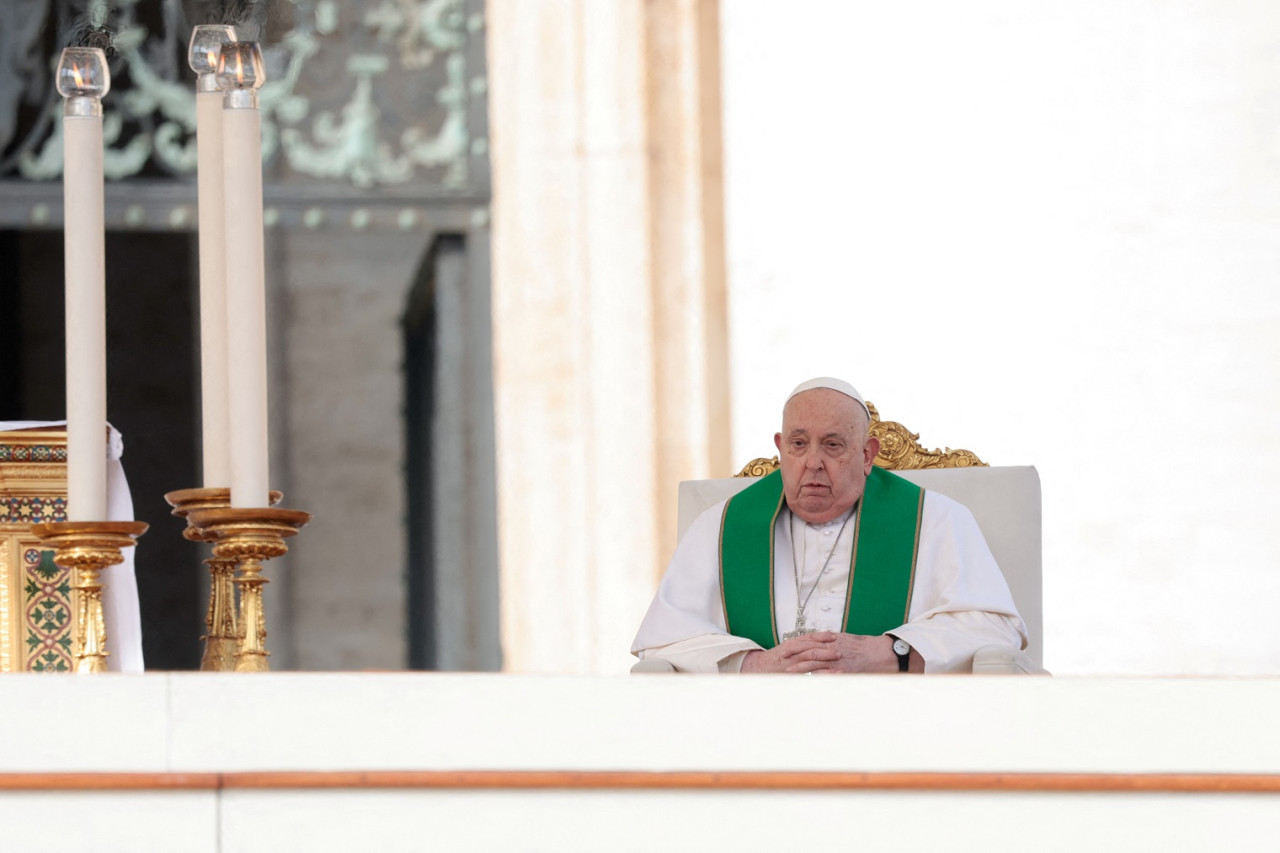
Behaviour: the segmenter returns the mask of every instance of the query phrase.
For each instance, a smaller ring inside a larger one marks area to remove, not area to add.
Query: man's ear
[[[880,447],[880,442],[878,438],[874,436],[870,436],[865,443],[864,448],[864,474],[870,474],[874,460],[878,454]]]
[[[781,454],[781,448],[782,436],[780,432],[775,433],[774,440],[775,446]]]

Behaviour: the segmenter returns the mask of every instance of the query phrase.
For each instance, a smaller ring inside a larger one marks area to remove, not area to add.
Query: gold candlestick
[[[236,593],[233,579],[237,563],[235,559],[215,555],[203,561],[210,571],[210,592],[206,620],[207,633],[202,639],[205,644],[200,671],[233,671],[242,636],[238,626]],[[165,495],[165,499],[173,508],[172,515],[189,521],[183,532],[184,538],[197,542],[214,542],[216,538],[213,534],[192,524],[189,515],[194,510],[227,508],[230,504],[230,490],[226,488],[193,488],[173,491]],[[271,491],[270,496],[272,504],[278,503],[283,495],[278,491]]]
[[[227,508],[194,509],[188,512],[188,523],[200,529],[213,543],[214,557],[230,560],[239,565],[241,575],[233,581],[240,591],[239,630],[241,637],[234,665],[235,672],[264,672],[269,670],[265,645],[267,633],[262,603],[262,587],[269,581],[261,575],[262,562],[286,554],[288,549],[283,540],[297,533],[300,528],[310,521],[310,514],[302,511],[274,508]]]
[[[102,586],[100,570],[123,561],[122,548],[136,546],[136,540],[149,528],[145,522],[68,521],[32,524],[31,529],[45,547],[53,550],[56,564],[71,571],[75,580],[72,589],[79,593],[73,651],[76,673],[98,673],[107,671],[107,635],[102,604]]]

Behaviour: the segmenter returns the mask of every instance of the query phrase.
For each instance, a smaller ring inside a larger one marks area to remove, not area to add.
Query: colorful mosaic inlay
[[[0,497],[0,523],[19,523],[26,524],[46,522],[59,522],[66,521],[66,499],[62,497],[35,497],[23,496],[4,499]]]
[[[69,672],[73,667],[72,642],[72,606],[70,571],[55,565],[52,552],[28,547],[23,553],[26,641],[26,670],[34,672]]]
[[[66,462],[67,456],[66,446],[52,445],[17,445],[0,443],[0,462]]]

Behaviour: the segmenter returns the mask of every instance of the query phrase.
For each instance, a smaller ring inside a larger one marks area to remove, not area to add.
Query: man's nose
[[[823,468],[823,460],[820,452],[816,448],[810,450],[806,455],[805,462],[806,468],[816,471]]]

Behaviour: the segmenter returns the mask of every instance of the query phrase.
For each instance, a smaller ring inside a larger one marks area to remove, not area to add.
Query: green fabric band
[[[924,489],[881,468],[873,467],[857,513],[843,629],[847,633],[879,635],[906,622],[914,578]],[[767,649],[778,645],[774,597],[774,534],[776,518],[784,503],[780,469],[741,491],[728,502],[722,517],[720,540],[720,574],[723,606],[729,633],[752,640]]]

